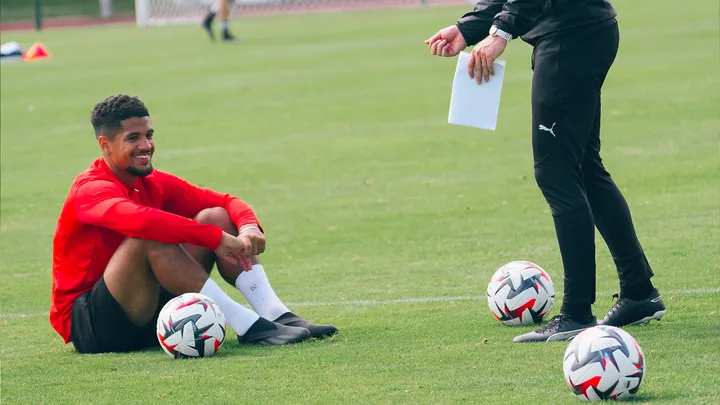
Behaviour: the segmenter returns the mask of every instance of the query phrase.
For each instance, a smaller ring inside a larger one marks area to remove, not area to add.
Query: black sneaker
[[[211,41],[215,41],[215,37],[214,33],[212,29],[212,25],[216,14],[210,11],[203,21],[202,26],[208,34],[211,40]]]
[[[235,36],[227,29],[224,29],[222,33],[222,40],[227,42],[231,42],[236,40]]]
[[[619,327],[646,323],[652,320],[660,320],[666,311],[666,307],[658,290],[655,287],[649,297],[643,300],[635,300],[628,298],[620,298],[617,293],[612,296],[617,299],[612,307],[605,317],[598,324]]]
[[[322,325],[314,324],[296,315],[291,312],[287,312],[276,319],[274,322],[283,325],[301,327],[309,330],[311,337],[320,339],[332,336],[338,332],[338,329],[333,325],[328,324],[326,325]]]
[[[532,332],[515,337],[512,341],[521,343],[526,342],[545,342],[570,340],[584,330],[598,325],[594,316],[589,323],[581,323],[572,319],[567,315],[561,313],[552,318],[547,324]]]
[[[239,343],[244,344],[269,345],[282,345],[296,343],[303,341],[310,338],[310,332],[305,328],[281,325],[267,320],[261,317],[254,323],[244,335],[238,337]]]

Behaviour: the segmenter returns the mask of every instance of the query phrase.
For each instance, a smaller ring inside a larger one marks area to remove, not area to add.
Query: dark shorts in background
[[[129,319],[120,305],[108,290],[103,277],[94,286],[92,290],[81,295],[73,302],[71,321],[71,337],[73,345],[78,352],[84,353],[125,352],[160,346],[156,335],[156,323],[160,310],[174,296],[165,290],[161,291],[158,306],[152,320],[145,326],[137,326]]]

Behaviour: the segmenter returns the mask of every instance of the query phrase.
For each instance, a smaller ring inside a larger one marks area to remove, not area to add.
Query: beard
[[[128,173],[134,176],[140,177],[144,177],[149,175],[152,173],[153,169],[152,165],[149,165],[145,168],[141,169],[130,166],[126,170]]]

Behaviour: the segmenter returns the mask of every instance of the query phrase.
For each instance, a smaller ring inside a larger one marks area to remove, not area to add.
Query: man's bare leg
[[[319,325],[311,323],[292,313],[281,301],[277,296],[270,284],[264,269],[257,256],[252,256],[252,270],[246,271],[239,265],[235,265],[223,260],[219,262],[217,266],[222,277],[227,283],[236,287],[248,301],[255,311],[263,318],[283,325],[303,327],[309,330],[312,336],[319,338],[334,335],[338,330],[334,325]],[[215,225],[221,228],[227,233],[236,236],[239,232],[226,210],[222,208],[206,209],[195,218],[198,222]],[[198,258],[209,273],[216,259],[213,252],[205,248],[189,245],[184,245],[185,249],[194,257]]]
[[[231,0],[216,0],[213,4],[203,20],[202,26],[206,31],[213,42],[216,39],[213,31],[213,23],[216,16],[221,20],[222,38],[225,41],[231,41],[235,39],[229,31],[229,23]]]
[[[175,295],[191,292],[202,293],[216,301],[225,315],[228,323],[238,334],[244,333],[259,319],[258,315],[230,299],[208,275],[198,263],[179,245],[171,245],[158,242],[128,238],[120,246],[110,261],[103,276],[108,290],[123,309],[130,320],[139,326],[144,326],[151,320],[158,306],[160,287]]]
[[[259,343],[276,345],[297,342],[310,337],[307,329],[289,328],[278,332],[278,326],[260,317],[256,313],[232,300],[209,276],[203,267],[181,246],[129,238],[122,243],[111,260],[103,276],[109,292],[123,309],[130,320],[138,326],[145,326],[150,322],[158,307],[160,287],[175,295],[190,292],[196,292],[207,296],[216,302],[224,314],[228,325],[235,331],[238,336],[249,335],[254,336],[250,330],[276,330],[272,333],[266,333]]]
[[[218,0],[218,17],[221,23],[222,39],[224,41],[232,41],[236,38],[230,33],[229,27],[229,23],[231,0]]]

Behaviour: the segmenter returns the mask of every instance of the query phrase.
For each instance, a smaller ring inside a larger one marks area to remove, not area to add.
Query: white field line
[[[311,302],[285,303],[289,307],[309,307],[318,306],[320,307],[346,305],[365,306],[384,306],[400,304],[413,303],[446,302],[461,301],[484,300],[486,296],[446,296],[444,297],[423,297],[407,298],[388,300],[345,300],[329,302]],[[720,293],[720,287],[716,288],[706,288],[684,289],[661,291],[661,294],[672,295],[684,295],[708,293]],[[0,314],[0,319],[4,320],[48,316],[49,312],[39,312],[37,313],[4,313]],[[614,292],[598,292],[597,296],[610,295],[616,293]]]

